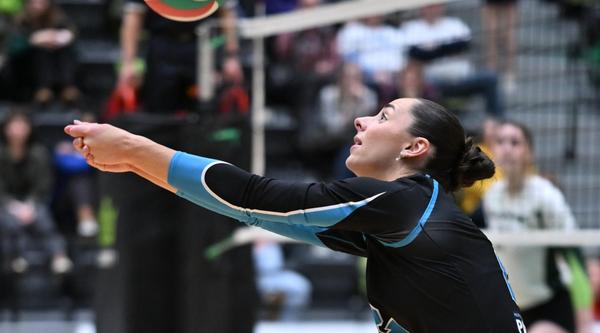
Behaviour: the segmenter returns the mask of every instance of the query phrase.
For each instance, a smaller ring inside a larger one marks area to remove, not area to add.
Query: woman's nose
[[[355,129],[356,127],[357,131],[364,131],[366,128],[366,122],[367,124],[365,117],[356,117],[354,121]]]

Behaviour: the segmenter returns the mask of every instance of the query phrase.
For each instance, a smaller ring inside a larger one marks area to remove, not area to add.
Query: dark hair
[[[528,126],[524,124],[517,121],[505,119],[499,123],[499,126],[509,125],[517,128],[521,131],[528,146],[530,151],[533,153],[534,147],[533,137],[531,131]]]
[[[472,185],[476,181],[492,177],[495,172],[494,163],[474,144],[472,138],[465,138],[465,132],[457,117],[438,104],[424,99],[418,99],[417,103],[410,109],[414,120],[409,130],[410,134],[416,137],[422,137],[427,139],[433,147],[433,154],[423,170],[438,180],[447,191],[453,192],[463,187]]]
[[[34,30],[49,28],[58,28],[62,26],[67,20],[66,14],[62,10],[55,2],[54,0],[48,0],[48,8],[41,16],[37,17],[33,17],[25,10],[20,14],[16,17],[15,22],[19,27]]]
[[[9,112],[2,118],[1,127],[2,132],[0,135],[3,143],[8,143],[8,139],[6,136],[6,130],[9,123],[16,119],[21,119],[28,123],[30,128],[30,132],[29,137],[26,143],[28,146],[33,141],[34,129],[33,125],[32,120],[29,114],[29,110],[27,108],[15,106],[12,106]]]

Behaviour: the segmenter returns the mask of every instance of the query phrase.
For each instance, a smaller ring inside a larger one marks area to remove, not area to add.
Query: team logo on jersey
[[[219,7],[222,0],[144,0],[151,9],[162,16],[172,20],[187,22],[196,21],[207,17],[215,12]]]
[[[388,316],[388,317],[385,321],[381,313],[378,309],[371,305],[370,305],[374,319],[376,323],[378,329],[378,333],[410,333],[396,322],[394,318]]]
[[[527,331],[523,320],[520,314],[518,313],[514,313],[516,324],[518,331],[518,333],[527,333]]]

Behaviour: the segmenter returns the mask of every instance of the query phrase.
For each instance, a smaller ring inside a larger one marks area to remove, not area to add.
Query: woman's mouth
[[[358,136],[355,136],[354,139],[354,145],[351,146],[350,150],[352,150],[356,148],[361,145],[362,145],[362,142]]]

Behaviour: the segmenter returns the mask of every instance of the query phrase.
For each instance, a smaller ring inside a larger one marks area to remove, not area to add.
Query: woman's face
[[[354,144],[350,149],[350,156],[346,159],[346,164],[349,169],[358,176],[368,176],[375,177],[395,168],[401,162],[395,159],[400,156],[401,150],[413,139],[408,130],[413,122],[413,118],[410,111],[417,100],[405,98],[396,100],[385,106],[374,116],[356,118],[354,123],[357,130],[357,134],[354,138]]]
[[[504,124],[497,128],[495,144],[494,143],[493,149],[495,161],[502,170],[507,176],[519,176],[525,174],[532,162],[532,153],[528,142],[522,130],[518,127],[511,124]]]
[[[26,5],[26,9],[28,13],[34,17],[37,17],[43,15],[48,9],[50,5],[50,4],[49,0],[28,0]]]
[[[21,117],[15,117],[8,122],[5,126],[5,135],[9,143],[18,144],[22,144],[26,143],[31,133],[31,127],[28,121]]]

